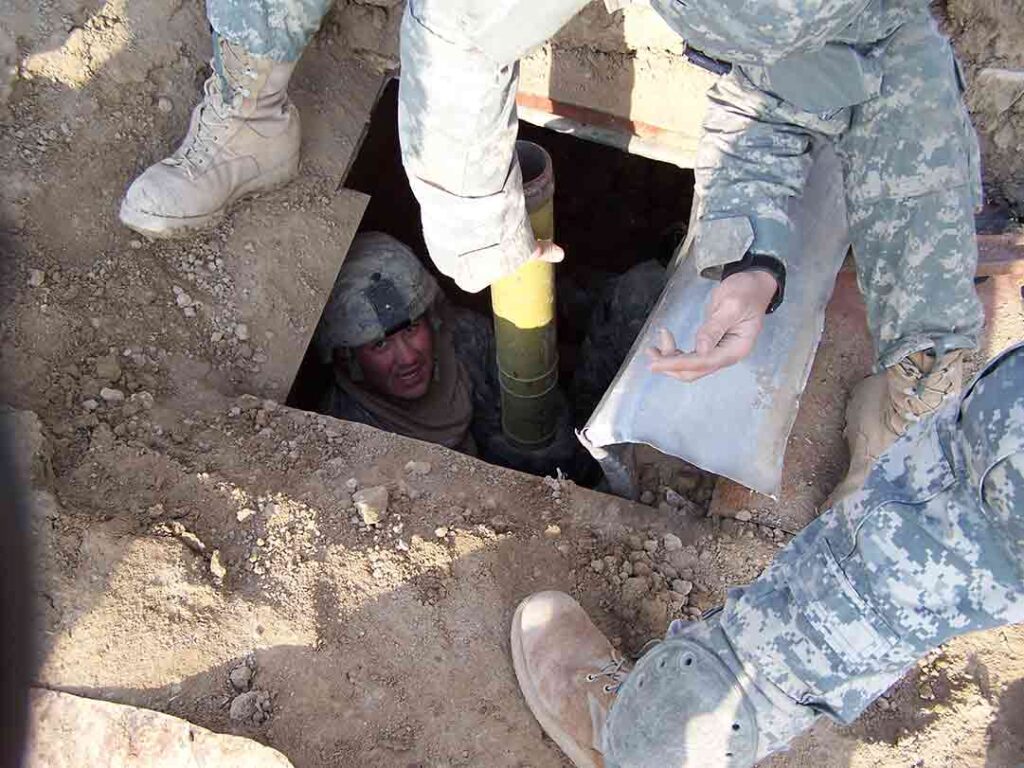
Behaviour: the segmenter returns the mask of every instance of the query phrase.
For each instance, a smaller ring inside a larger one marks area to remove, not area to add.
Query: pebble
[[[242,693],[234,698],[230,706],[229,715],[232,720],[259,724],[265,721],[270,711],[270,695],[264,691],[255,690]]]
[[[552,524],[547,526],[544,533],[549,538],[555,538],[561,535],[561,530],[559,525]]]
[[[210,571],[216,581],[221,582],[227,576],[227,570],[221,561],[219,549],[214,549],[211,555],[209,566]]]
[[[666,623],[668,617],[667,612],[667,607],[662,601],[654,599],[646,599],[641,604],[640,610],[643,621],[652,626],[660,627]]]
[[[681,579],[676,579],[671,582],[672,591],[684,596],[689,595],[693,589],[693,584],[689,581]]]
[[[236,513],[236,518],[239,523],[244,522],[255,515],[256,511],[250,508],[243,508]]]
[[[234,334],[237,339],[241,341],[245,341],[249,339],[249,330],[246,324],[242,323],[237,323],[234,328]]]
[[[100,390],[100,397],[106,402],[112,404],[117,404],[125,402],[125,395],[121,390],[105,387]]]
[[[89,412],[93,412],[99,407],[99,403],[94,399],[90,398],[83,401],[82,405],[83,409]]]
[[[129,401],[143,410],[151,410],[155,403],[153,395],[146,391],[141,391],[135,393],[130,396]]]
[[[44,284],[45,280],[45,274],[43,270],[35,269],[30,269],[27,284],[28,282],[29,287],[38,288]]]
[[[932,686],[928,683],[923,683],[918,687],[918,692],[921,699],[927,701],[931,701],[936,698]]]
[[[590,565],[592,570],[596,573],[601,573],[605,570],[606,564],[604,560],[598,559],[594,559]]]
[[[350,478],[345,482],[346,487],[349,491],[353,493],[359,489],[359,484],[358,480],[354,478]]]
[[[253,675],[253,669],[246,663],[242,663],[232,669],[229,674],[229,680],[232,686],[236,691],[243,692],[248,691],[251,686]]]
[[[663,536],[663,543],[666,550],[668,552],[678,551],[682,549],[682,542],[680,538],[673,534],[670,533]]]
[[[95,362],[95,370],[97,378],[107,382],[115,382],[120,378],[122,371],[120,364],[116,355],[112,352],[111,354],[97,358]]]
[[[160,503],[156,503],[149,507],[147,511],[148,516],[152,519],[156,519],[162,517],[164,514],[165,510],[164,506]]]
[[[668,504],[675,508],[679,508],[687,505],[687,500],[672,488],[666,488],[665,493],[665,499]]]
[[[432,468],[430,463],[421,461],[409,461],[405,466],[405,472],[412,475],[425,476],[430,474]]]
[[[173,110],[173,102],[167,96],[163,96],[157,99],[157,109],[161,112],[167,114]]]
[[[735,519],[740,522],[750,522],[753,518],[752,513],[747,509],[740,509],[735,515]]]
[[[129,244],[130,248],[133,250],[138,250],[142,248],[142,244],[141,240],[137,239],[132,239]]]
[[[623,584],[622,588],[623,598],[628,601],[636,601],[648,592],[648,582],[646,578],[640,576],[627,578]]]
[[[654,553],[658,548],[658,542],[655,540],[648,540],[644,542],[643,547],[646,551],[650,553]]]
[[[440,526],[435,529],[434,533],[437,538],[442,539],[446,537],[449,533],[449,529],[444,526]]]
[[[353,502],[365,525],[374,526],[378,524],[387,511],[389,501],[388,490],[383,486],[375,486],[355,492],[353,496]]]
[[[646,505],[650,505],[654,502],[655,498],[655,494],[649,490],[645,490],[640,496],[640,502]]]

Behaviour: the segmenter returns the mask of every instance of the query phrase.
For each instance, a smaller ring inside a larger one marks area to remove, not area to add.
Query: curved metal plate
[[[662,326],[671,330],[681,348],[693,348],[695,334],[703,318],[704,306],[715,282],[699,277],[691,257],[677,267],[617,376],[579,436],[594,456],[613,471],[605,471],[615,493],[633,497],[635,490],[625,478],[629,471],[616,459],[621,444],[643,443],[714,473],[726,476],[756,491],[775,497],[780,491],[784,452],[823,328],[824,311],[849,244],[840,160],[828,143],[818,146],[803,196],[792,200],[791,215],[795,225],[794,251],[787,260],[786,300],[776,313],[766,318],[765,327],[752,354],[740,363],[691,384],[648,371],[646,349],[655,345],[655,331]]]

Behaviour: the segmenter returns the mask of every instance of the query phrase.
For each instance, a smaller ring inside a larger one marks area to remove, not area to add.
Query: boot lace
[[[602,678],[607,679],[602,688],[604,692],[612,694],[616,693],[624,682],[628,672],[625,668],[628,660],[623,657],[615,658],[614,656],[608,663],[597,672],[585,675],[587,682],[592,683],[596,682]]]
[[[936,361],[936,365],[929,373],[924,373],[909,358],[898,363],[904,375],[911,383],[899,391],[902,396],[899,403],[894,403],[901,418],[908,423],[916,422],[933,412],[954,392],[955,384],[953,374],[954,360],[951,354],[946,360]]]
[[[170,160],[173,164],[186,166],[190,173],[201,170],[213,155],[222,140],[234,111],[232,104],[226,101],[217,82],[218,77],[215,73],[204,83],[204,97],[196,121],[195,129],[191,132],[186,141]]]

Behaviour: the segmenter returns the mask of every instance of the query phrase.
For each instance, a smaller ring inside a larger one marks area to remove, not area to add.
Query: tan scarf
[[[352,381],[342,366],[334,366],[336,384],[348,398],[371,415],[379,428],[425,441],[439,444],[467,453],[476,454],[476,447],[470,431],[473,414],[472,391],[468,372],[456,356],[452,336],[451,312],[444,301],[437,304],[430,314],[441,321],[434,332],[434,369],[430,387],[424,397],[413,401],[396,399],[371,391]]]

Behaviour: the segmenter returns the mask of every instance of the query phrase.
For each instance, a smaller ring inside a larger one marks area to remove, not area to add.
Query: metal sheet
[[[803,196],[790,203],[796,234],[792,253],[787,259],[786,299],[780,309],[768,318],[754,350],[744,361],[690,384],[648,371],[647,348],[655,345],[655,332],[662,326],[672,331],[681,348],[692,349],[708,297],[715,283],[698,275],[692,258],[683,261],[673,273],[619,373],[579,437],[603,465],[612,490],[624,496],[636,496],[626,445],[643,443],[772,497],[779,494],[785,448],[823,329],[824,311],[849,244],[841,169],[837,156],[828,144],[818,147]]]

